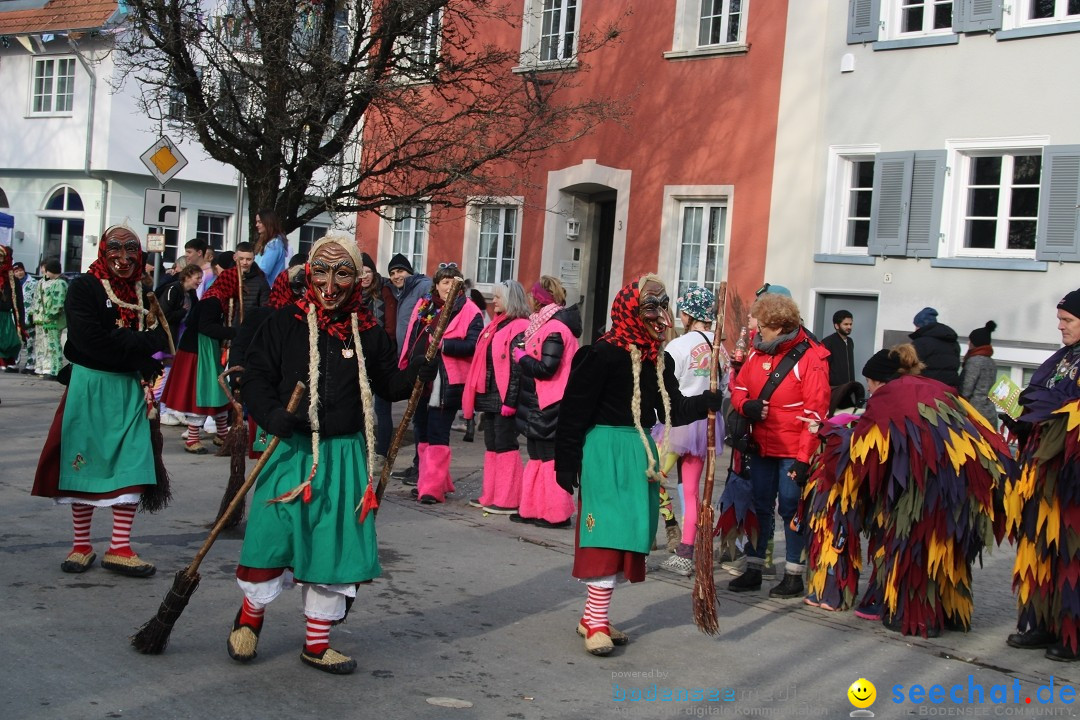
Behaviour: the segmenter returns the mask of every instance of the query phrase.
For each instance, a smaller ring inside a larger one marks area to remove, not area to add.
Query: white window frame
[[[227,247],[226,243],[230,234],[229,229],[231,218],[231,214],[209,211],[199,210],[196,214],[196,224],[195,237],[206,240],[210,248],[216,251],[224,251]],[[212,239],[219,234],[210,229],[203,229],[202,225],[204,218],[209,221],[222,219],[222,230],[220,234],[220,247],[216,247]]]
[[[860,256],[868,255],[868,248],[848,246],[846,225],[848,214],[851,187],[850,184],[852,163],[856,161],[875,160],[880,148],[879,144],[835,145],[829,148],[821,248],[823,253]]]
[[[429,236],[431,209],[429,204],[416,203],[386,208],[391,217],[384,222],[389,250],[388,259],[400,253],[406,256],[416,273],[423,273],[426,267],[426,254]],[[400,213],[405,210],[409,211],[408,218],[416,225],[409,230],[398,229],[398,223],[407,217]]]
[[[424,36],[401,37],[397,40],[401,59],[396,73],[407,83],[428,83],[438,70],[442,43],[442,26],[443,18],[441,9],[424,18]]]
[[[463,244],[463,273],[474,280],[474,287],[488,295],[493,293],[495,283],[512,279],[516,281],[520,264],[521,242],[524,200],[523,196],[470,198],[465,221]],[[483,211],[493,209],[507,210],[512,209],[516,212],[511,273],[508,277],[501,277],[502,243],[498,246],[496,270],[496,278],[494,282],[481,282],[479,278],[479,254]]]
[[[1003,10],[1002,25],[1003,29],[1014,29],[1032,27],[1043,27],[1066,23],[1080,22],[1080,14],[1066,14],[1068,0],[1056,0],[1054,17],[1034,19],[1030,17],[1032,8],[1036,0],[1013,0],[1005,4]]]
[[[66,56],[57,56],[35,57],[30,65],[31,70],[28,115],[35,117],[68,117],[73,115],[75,96],[76,57]],[[52,69],[48,90],[38,91],[39,81],[44,84],[43,71],[46,66]],[[48,109],[35,110],[36,101],[40,99],[47,99],[49,105]],[[62,64],[66,68],[71,69],[69,73],[65,72],[62,76],[58,74]],[[65,100],[66,109],[57,109],[60,100]],[[67,91],[61,92],[60,87],[63,82]]]
[[[882,0],[882,10],[884,31],[880,40],[897,40],[927,37],[935,37],[955,34],[952,26],[956,22],[954,0],[922,0],[924,7],[923,29],[919,31],[903,32],[902,27],[902,16],[905,0]],[[947,27],[935,29],[926,27],[933,19],[935,6],[948,4],[953,10],[953,15],[950,23]]]
[[[676,0],[674,30],[671,51],[664,53],[666,59],[745,53],[748,49],[747,34],[747,20],[752,0],[741,0],[737,41],[703,45],[699,44],[699,31],[704,0]],[[728,27],[730,7],[732,0],[723,0],[724,4],[723,9],[725,28]]]
[[[722,238],[722,248],[719,259],[721,264],[720,271],[716,278],[709,281],[719,283],[727,278],[731,243],[731,234],[734,200],[734,185],[699,185],[695,186],[665,186],[661,220],[659,273],[661,277],[674,279],[669,291],[674,299],[684,278],[680,274],[684,210],[691,206],[720,207],[724,208],[724,218],[721,230]],[[698,277],[687,282],[701,284],[705,266],[703,261],[699,266]]]
[[[317,223],[308,223],[297,229],[297,253],[309,253],[311,248],[319,240],[326,235],[330,228],[329,225]],[[305,242],[310,243],[305,247]],[[311,236],[307,239],[305,236]]]
[[[1037,250],[1002,250],[964,247],[967,179],[969,175],[969,157],[1028,151],[1036,151],[1042,154],[1046,145],[1050,145],[1050,136],[1023,136],[982,139],[954,139],[946,142],[948,170],[945,179],[941,226],[945,234],[941,257],[968,258],[999,258],[1034,259]]]
[[[580,38],[580,26],[583,0],[553,0],[560,5],[560,17],[564,19],[560,29],[560,44],[565,41],[565,37],[572,30],[565,25],[566,10],[569,4],[574,3],[573,41],[571,55],[567,58],[559,58],[551,60],[542,60],[540,55],[544,20],[545,0],[524,0],[524,9],[522,21],[522,33],[519,66],[514,68],[514,72],[526,72],[535,70],[558,69],[572,69],[578,67],[578,45]]]

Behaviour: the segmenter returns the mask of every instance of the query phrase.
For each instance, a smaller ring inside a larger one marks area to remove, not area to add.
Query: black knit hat
[[[1080,318],[1080,288],[1069,293],[1062,298],[1057,305],[1057,309],[1062,309],[1079,318]]]
[[[969,335],[969,342],[972,347],[981,347],[991,345],[991,334],[996,330],[997,324],[993,321],[988,321],[984,327],[973,330]]]
[[[373,260],[370,255],[365,252],[361,252],[362,265],[366,267],[371,270],[373,274],[378,274],[376,266]]]
[[[901,363],[899,355],[886,348],[875,353],[865,364],[862,371],[863,377],[885,383],[898,377]]]
[[[411,264],[403,254],[397,253],[390,259],[387,270],[388,276],[394,269],[404,269],[409,275],[414,274],[414,270]]]
[[[215,253],[213,263],[224,269],[229,269],[235,266],[234,251],[223,251],[225,252]]]

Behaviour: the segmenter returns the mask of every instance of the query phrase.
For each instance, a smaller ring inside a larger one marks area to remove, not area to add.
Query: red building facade
[[[690,283],[713,286],[722,280],[746,303],[763,279],[768,232],[781,71],[787,18],[786,0],[678,0],[635,4],[625,0],[514,0],[522,5],[523,21],[517,31],[497,22],[476,37],[521,49],[520,63],[505,72],[578,73],[571,93],[624,99],[633,110],[623,123],[607,123],[586,137],[556,147],[526,168],[506,168],[522,178],[520,194],[470,199],[467,209],[441,210],[418,204],[387,209],[390,221],[369,213],[357,218],[358,241],[384,272],[390,257],[399,251],[410,257],[419,271],[429,275],[443,262],[455,262],[487,294],[495,282],[513,278],[528,287],[543,273],[561,278],[570,303],[582,299],[587,342],[603,329],[614,293],[630,278],[655,270],[667,281],[672,298]],[[588,55],[588,71],[575,67],[575,39],[610,22],[619,24],[620,39]]]

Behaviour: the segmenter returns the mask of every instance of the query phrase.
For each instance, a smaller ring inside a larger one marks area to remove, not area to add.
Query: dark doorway
[[[587,316],[591,318],[593,327],[587,336],[590,342],[595,342],[598,337],[604,333],[609,314],[608,299],[611,280],[611,263],[612,259],[616,204],[614,200],[597,202],[598,218],[597,238],[591,263],[593,274],[589,286],[591,290],[588,301],[592,307]]]
[[[870,356],[875,353],[876,324],[878,301],[875,296],[819,293],[816,308],[814,328],[820,340],[835,332],[832,323],[833,313],[844,308],[853,314],[853,329],[851,338],[854,343],[854,358],[857,380],[862,381],[861,370]]]

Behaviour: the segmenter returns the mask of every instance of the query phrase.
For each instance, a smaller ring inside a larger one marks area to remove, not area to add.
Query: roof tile
[[[104,25],[117,9],[117,0],[51,0],[44,7],[34,10],[19,10],[8,12],[2,12],[3,4],[0,4],[0,34],[13,34],[39,32],[52,32],[68,30],[80,30],[98,28]]]

